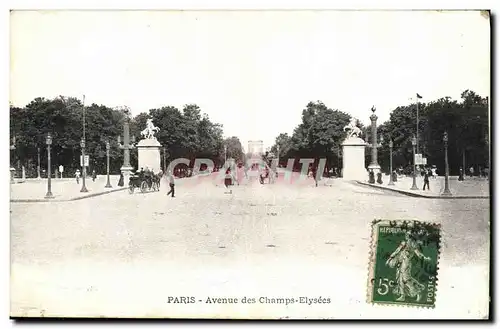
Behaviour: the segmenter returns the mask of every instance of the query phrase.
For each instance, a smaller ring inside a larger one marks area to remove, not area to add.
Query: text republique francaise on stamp
[[[372,239],[370,255],[368,286],[368,302],[375,304],[397,304],[409,306],[435,307],[440,249],[440,224],[415,221],[408,221],[398,220],[394,221],[382,220],[375,220],[372,224]]]

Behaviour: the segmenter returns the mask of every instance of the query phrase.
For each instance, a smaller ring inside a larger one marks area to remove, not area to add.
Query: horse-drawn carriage
[[[160,188],[161,174],[155,174],[151,173],[151,174],[140,173],[130,176],[129,181],[129,192],[130,194],[134,193],[135,189],[139,188],[142,193],[144,193],[151,190],[157,192]]]

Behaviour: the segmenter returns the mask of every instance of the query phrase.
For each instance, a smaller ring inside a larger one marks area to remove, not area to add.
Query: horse
[[[157,183],[159,189],[160,186],[160,183],[162,178],[164,174],[163,171],[160,170],[158,174],[153,173],[152,176],[153,181]]]
[[[362,132],[360,128],[356,126],[347,126],[343,128],[343,131],[348,131],[348,138],[355,136],[360,136]]]
[[[157,127],[148,127],[141,131],[141,135],[145,138],[151,138],[153,137],[153,133],[157,132],[161,129]]]

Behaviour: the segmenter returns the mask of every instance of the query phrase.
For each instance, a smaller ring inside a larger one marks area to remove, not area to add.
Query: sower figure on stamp
[[[401,242],[397,249],[393,252],[387,260],[385,264],[392,268],[396,268],[396,284],[393,293],[401,296],[395,300],[400,301],[404,301],[406,296],[414,297],[418,303],[421,298],[421,293],[425,288],[425,286],[412,277],[412,260],[415,255],[424,260],[430,260],[430,257],[426,257],[420,250],[419,243],[411,233],[407,231],[405,236],[405,240]]]
[[[168,193],[167,192],[167,196],[171,194],[171,197],[174,198],[175,196],[175,180],[173,175],[170,170],[169,172],[168,170],[167,175],[167,179],[169,183],[170,189]]]

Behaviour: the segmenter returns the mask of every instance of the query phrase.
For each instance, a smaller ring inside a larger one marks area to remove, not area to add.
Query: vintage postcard
[[[491,166],[490,101],[490,15],[489,11],[259,10],[12,10],[10,20],[10,317],[17,318],[318,319],[489,319],[490,300],[490,182]]]

